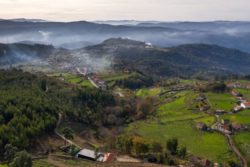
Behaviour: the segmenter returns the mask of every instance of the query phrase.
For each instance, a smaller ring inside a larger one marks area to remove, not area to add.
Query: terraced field
[[[94,87],[89,80],[83,77],[68,73],[53,73],[51,74],[47,74],[50,76],[63,79],[67,82],[69,83],[76,84],[80,85],[84,87],[88,87],[92,88]]]
[[[133,123],[128,126],[125,131],[129,134],[138,134],[145,138],[149,140],[157,141],[161,142],[164,147],[166,142],[169,138],[178,138],[181,145],[186,146],[189,153],[212,160],[218,162],[226,162],[230,160],[237,161],[237,157],[231,152],[224,136],[216,132],[202,132],[196,129],[195,127],[198,122],[203,122],[209,125],[213,124],[215,118],[209,115],[202,112],[197,111],[194,99],[197,97],[197,94],[191,91],[185,91],[176,95],[177,97],[173,102],[167,103],[160,106],[159,107],[154,118],[150,118],[146,120]]]
[[[137,90],[135,94],[137,97],[142,97],[142,98],[146,97],[159,95],[160,93],[164,91],[164,88],[159,87],[155,87],[153,88],[146,88]]]

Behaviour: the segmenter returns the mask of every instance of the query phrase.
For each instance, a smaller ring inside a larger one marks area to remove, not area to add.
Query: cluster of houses
[[[196,100],[199,104],[199,110],[202,111],[206,111],[210,109],[210,107],[208,103],[207,104],[207,99],[204,93],[201,93],[196,99]]]
[[[106,90],[107,88],[107,83],[103,80],[98,77],[99,76],[94,75],[90,75],[89,77],[88,75],[88,79],[93,81],[97,86],[99,88],[103,90]]]
[[[76,68],[76,72],[80,75],[82,75],[88,79],[94,86],[103,90],[106,90],[107,88],[107,83],[103,80],[101,79],[96,75],[91,72],[92,71],[90,67],[88,68],[89,67],[85,67],[81,69],[80,68]]]
[[[218,130],[226,134],[232,134],[232,133],[240,131],[246,129],[246,127],[244,125],[236,123],[231,123],[230,120],[224,119],[222,119],[220,123],[217,124],[217,130]]]
[[[231,83],[227,83],[227,87],[232,88],[241,88],[250,89],[250,84],[249,83],[245,83],[233,82],[229,82]]]
[[[250,109],[250,102],[247,101],[242,95],[242,94],[234,90],[232,90],[231,94],[237,98],[238,102],[237,103],[239,104],[234,107],[234,112],[236,112],[246,109]]]

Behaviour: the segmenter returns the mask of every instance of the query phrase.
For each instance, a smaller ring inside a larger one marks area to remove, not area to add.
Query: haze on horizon
[[[17,0],[0,0],[0,18],[6,19],[15,18],[33,18],[58,21],[93,20],[148,20],[171,21],[205,21],[222,20],[245,21],[250,20],[250,0],[135,0],[69,0]]]

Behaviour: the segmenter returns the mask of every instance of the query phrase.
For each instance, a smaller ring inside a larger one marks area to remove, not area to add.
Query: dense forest
[[[29,147],[36,139],[42,135],[52,132],[56,125],[59,113],[64,114],[69,119],[82,122],[87,124],[90,126],[96,126],[96,118],[100,117],[103,107],[115,105],[115,101],[112,95],[108,92],[104,92],[100,90],[85,89],[70,85],[58,80],[51,78],[49,78],[41,74],[34,75],[20,70],[13,70],[9,71],[1,70],[0,73],[0,157],[2,157],[4,150],[6,144],[11,144],[21,150]]]

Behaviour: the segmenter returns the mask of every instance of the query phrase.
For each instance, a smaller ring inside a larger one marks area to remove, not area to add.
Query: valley
[[[249,129],[250,123],[250,82],[249,78],[250,64],[250,54],[236,49],[232,49],[212,44],[188,44],[171,47],[156,45],[146,42],[119,37],[107,39],[99,43],[75,49],[70,49],[43,44],[24,44],[17,43],[0,45],[0,162],[0,166],[11,165],[20,154],[29,157],[34,167],[58,167],[87,166],[91,167],[120,166],[142,167],[161,166],[199,166],[206,167],[215,166],[236,167],[240,166],[247,167],[250,162],[250,133]]]

